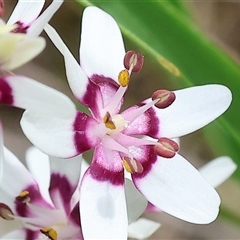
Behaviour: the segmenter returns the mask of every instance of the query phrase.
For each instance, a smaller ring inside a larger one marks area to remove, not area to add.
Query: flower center
[[[128,125],[127,123],[121,114],[117,114],[113,116],[111,116],[109,112],[107,112],[103,119],[103,121],[107,130],[106,134],[109,135],[113,135],[121,132]]]
[[[138,138],[133,136],[129,136],[122,131],[127,128],[140,116],[153,107],[164,109],[171,105],[175,100],[175,95],[173,92],[166,90],[158,90],[153,93],[151,100],[140,106],[132,109],[128,112],[123,114],[116,114],[119,105],[126,91],[130,81],[130,76],[132,72],[138,72],[142,69],[144,59],[142,55],[133,51],[126,52],[124,59],[124,63],[125,69],[121,71],[118,76],[119,88],[107,106],[101,110],[103,122],[105,126],[106,132],[101,132],[103,137],[102,142],[106,148],[119,152],[122,160],[122,164],[126,171],[130,173],[143,173],[143,165],[135,158],[131,148],[140,148],[147,145],[153,147],[155,153],[160,156],[166,158],[170,158],[174,157],[179,148],[177,143],[172,140],[167,138],[153,139],[149,140],[142,138]]]

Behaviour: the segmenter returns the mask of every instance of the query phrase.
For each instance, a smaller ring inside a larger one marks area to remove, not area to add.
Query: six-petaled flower
[[[128,86],[130,76],[136,65],[139,71],[142,64],[138,54],[131,52],[126,54],[119,28],[113,18],[101,10],[95,7],[89,7],[84,11],[80,51],[80,67],[53,28],[47,26],[45,30],[64,57],[69,84],[77,100],[90,109],[90,115],[77,110],[74,105],[65,95],[25,77],[5,75],[1,77],[0,90],[2,94],[0,102],[25,109],[21,122],[22,129],[31,142],[46,153],[55,157],[68,158],[78,155],[85,151],[94,148],[94,153],[91,165],[83,177],[80,187],[81,224],[84,238],[89,239],[100,238],[105,239],[126,238],[128,222],[125,195],[124,169],[132,174],[132,179],[136,187],[150,202],[164,211],[183,220],[195,223],[208,223],[217,218],[220,199],[215,190],[188,161],[178,154],[178,146],[172,139],[192,132],[204,126],[218,117],[229,107],[232,98],[229,89],[221,85],[214,85],[198,86],[172,92],[164,90],[158,90],[150,98],[121,112],[123,98]]]

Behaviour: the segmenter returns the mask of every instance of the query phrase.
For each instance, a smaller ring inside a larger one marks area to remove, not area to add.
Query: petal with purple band
[[[81,103],[90,109],[95,118],[99,119],[100,115],[99,109],[103,108],[109,101],[118,88],[118,85],[112,79],[101,76],[94,74],[90,81],[67,47],[55,30],[48,24],[45,28],[46,32],[55,45],[62,54],[64,58],[65,62],[66,72],[69,84],[71,89],[73,93],[80,103]]]
[[[43,30],[45,26],[50,20],[54,14],[59,8],[62,5],[63,1],[64,0],[53,0],[53,1],[50,5],[33,23],[29,28],[27,31],[27,35],[32,36],[36,36],[40,35]]]
[[[73,158],[69,159],[65,159],[50,157],[50,162],[51,176],[50,185],[49,189],[50,195],[55,206],[60,209],[65,207],[65,211],[69,213],[71,212],[76,203],[76,201],[72,202],[71,200],[73,195],[75,191],[78,186],[80,180],[80,176],[82,159],[81,155]],[[61,201],[63,202],[59,202],[59,199],[63,200]]]
[[[37,183],[36,182],[33,178],[31,174],[30,174],[22,163],[17,159],[15,155],[8,150],[8,149],[4,148],[4,152],[3,167],[4,171],[3,172],[3,177],[1,182],[0,185],[1,190],[6,192],[9,196],[15,199],[15,197],[19,195],[21,191],[25,190],[27,187],[31,186],[36,189],[38,189]]]
[[[89,84],[86,92],[82,100],[83,104],[88,107],[96,119],[101,120],[106,113],[106,111],[101,111],[111,102],[114,95],[119,87],[119,86],[115,81],[110,78],[102,77],[104,76],[93,75]],[[123,103],[123,99],[122,99],[115,110],[112,114],[117,113],[120,109]]]
[[[100,143],[95,148],[92,163],[89,172],[95,179],[100,181],[104,181],[109,180],[112,184],[121,185],[124,183],[124,178],[123,171],[122,160],[118,152],[117,151],[113,151],[104,147],[104,145]]]
[[[101,76],[108,77],[116,81],[117,81],[119,72],[124,69],[123,60],[125,55],[125,51],[121,33],[117,24],[114,19],[103,11],[98,8],[94,7],[89,7],[84,10],[82,22],[82,29],[80,51],[80,63],[82,67],[89,77],[95,74]]]
[[[50,170],[49,157],[38,149],[37,148],[32,146],[28,149],[27,150],[25,154],[26,164],[29,170],[38,184],[41,195],[43,196],[46,201],[52,205],[52,201],[49,194],[50,174]]]
[[[20,123],[24,133],[34,145],[44,152],[44,153],[58,157],[67,158],[75,156],[80,153],[76,147],[74,138],[75,132],[73,126],[75,119],[75,115],[71,118],[58,118],[57,116],[53,117],[47,114],[43,114],[40,112],[33,112],[26,110],[24,113]]]
[[[82,227],[83,231],[83,235],[85,239],[127,239],[127,230],[128,226],[127,213],[125,198],[124,187],[123,183],[119,185],[112,184],[108,179],[100,181],[92,177],[89,169],[85,174],[82,181],[80,189],[80,198],[81,220]],[[92,230],[94,225],[94,231]]]
[[[176,217],[189,222],[201,224],[206,224],[215,220],[219,211],[220,199],[217,193],[214,189],[188,161],[179,155],[177,154],[171,159],[166,159],[159,157],[157,159],[154,163],[148,163],[152,167],[145,173],[141,174],[133,174],[133,180],[136,186],[145,197],[153,204],[162,210]]]
[[[160,127],[160,123],[161,119],[156,115],[156,113],[153,108],[150,108],[138,117],[130,124],[129,124],[127,128],[125,128],[124,133],[128,135],[147,135],[155,137],[154,136],[158,135],[158,134]],[[122,112],[122,115],[126,120],[130,114],[131,116],[131,111],[134,109],[138,108],[137,104],[136,106],[131,107]]]
[[[20,21],[26,25],[28,25],[36,19],[40,13],[42,9],[45,2],[44,0],[37,0],[39,1],[31,0],[26,2],[26,0],[19,0],[12,14],[7,23],[9,24],[13,24],[17,22],[18,21]]]
[[[165,109],[158,109],[155,107],[153,108],[158,116],[160,120],[160,126],[158,134],[154,137],[164,137],[173,138],[182,136],[195,131],[203,127],[214,120],[227,110],[230,104],[232,99],[232,95],[230,91],[227,87],[220,85],[214,84],[208,85],[192,87],[181,90],[173,91],[176,95],[176,100],[172,105]]]
[[[58,91],[31,79],[23,76],[9,75],[1,76],[0,87],[1,96],[0,101],[1,103],[11,105],[17,107],[34,111],[41,113],[42,112],[50,116],[59,117],[67,119],[71,117],[75,116],[76,108],[72,101],[65,95]]]

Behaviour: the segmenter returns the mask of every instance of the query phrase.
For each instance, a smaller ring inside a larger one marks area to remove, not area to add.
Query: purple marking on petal
[[[80,102],[89,108],[96,119],[101,120],[100,111],[98,110],[103,108],[109,103],[116,92],[119,86],[115,81],[110,78],[109,78],[102,76],[97,75],[93,75],[90,79],[85,95],[83,97]],[[118,109],[118,111],[119,111],[123,101],[122,101]]]
[[[33,240],[37,239],[38,234],[37,231],[33,231],[28,229],[26,231],[26,240]]]
[[[160,121],[160,120],[157,115],[153,108],[149,108],[149,109],[135,119],[128,127],[124,129],[123,133],[127,135],[147,135],[155,138],[156,137],[159,135]],[[144,104],[140,104],[131,107],[122,112],[122,115],[123,117],[131,114],[131,111],[143,105]]]
[[[79,226],[79,229],[81,229],[80,214],[79,203],[77,203],[70,214],[70,217],[72,221],[73,221],[75,225]]]
[[[77,232],[73,235],[75,236],[71,236],[71,239],[77,239],[81,240],[85,239],[83,237],[81,224],[80,220],[80,216],[79,201],[75,206],[70,214],[69,218],[70,220],[75,226],[77,230]]]
[[[114,185],[123,185],[124,183],[124,171],[122,170],[117,172],[111,171],[107,169],[106,169],[99,164],[97,163],[92,163],[89,169],[89,173],[93,176],[92,177],[99,181],[108,181],[112,183]]]
[[[5,78],[1,78],[0,81],[0,103],[11,105],[13,104],[14,100],[12,93],[12,89],[8,83],[3,79]]]
[[[19,195],[21,191],[28,191],[29,193],[28,197],[30,198],[30,202],[33,204],[37,204],[39,206],[43,206],[46,208],[52,209],[50,205],[49,204],[45,202],[40,193],[39,189],[37,185],[31,185],[23,189],[19,192]],[[26,217],[32,217],[31,212],[28,207],[27,204],[22,202],[15,199],[15,204],[16,212],[19,216]],[[16,197],[17,199],[17,196]]]
[[[63,201],[65,210],[68,215],[70,212],[70,205],[72,197],[73,194],[76,188],[75,187],[71,185],[66,176],[61,176],[60,174],[54,173],[50,175],[52,176],[51,177],[49,191],[50,195],[52,199],[53,203],[55,203],[54,194],[58,190]]]
[[[10,31],[13,33],[21,33],[26,34],[29,27],[30,26],[24,26],[24,24],[22,22],[18,21],[15,23],[17,26],[14,30]]]
[[[149,108],[144,114],[148,116],[149,120],[148,124],[149,128],[148,132],[146,133],[148,136],[155,137],[159,132],[160,124],[160,120],[156,114],[156,113],[153,108]]]
[[[94,119],[90,117],[86,114],[82,112],[78,111],[76,116],[75,121],[73,125],[74,131],[75,132],[74,137],[75,146],[77,150],[78,154],[82,153],[90,149],[94,146],[95,146],[97,140],[97,136],[94,140],[94,138],[88,139],[87,133],[87,129],[89,131],[91,131],[91,125],[97,124]]]
[[[69,202],[72,197],[73,191],[74,193],[75,188],[72,186],[71,185],[66,177],[56,173],[52,173],[54,174],[51,174],[51,178],[49,190],[50,194],[53,190],[57,189],[59,190],[62,196],[62,198],[66,203]]]
[[[147,175],[150,171],[152,167],[152,164],[156,162],[157,158],[157,156],[152,146],[145,146],[147,153],[144,154],[148,156],[146,156],[144,161],[140,161],[141,163],[143,168],[143,172],[141,173],[134,173],[131,175],[135,178],[142,178]],[[139,159],[137,158],[136,158],[137,160]],[[135,159],[135,156],[134,157]]]

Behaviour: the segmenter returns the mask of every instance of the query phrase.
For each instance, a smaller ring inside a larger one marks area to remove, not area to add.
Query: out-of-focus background
[[[191,16],[191,21],[195,21],[198,27],[210,38],[225,51],[236,61],[240,63],[240,2],[224,1],[193,1],[184,3]],[[163,213],[148,213],[143,216],[154,220],[162,224],[161,228],[150,238],[153,239],[240,239],[240,226],[221,217],[211,224],[203,226],[187,223]],[[62,57],[43,32],[42,36],[47,39],[47,47],[38,57],[29,63],[18,69],[13,73],[25,75],[63,92],[76,102],[67,84],[64,66]],[[171,83],[165,74],[151,59],[145,58],[145,65],[143,70],[139,75],[135,75],[132,79],[132,83],[126,97],[127,101],[126,106],[139,101],[150,96],[154,90],[164,88],[171,88]],[[81,19],[83,7],[73,1],[65,1],[61,8],[54,16],[50,23],[55,27],[77,59],[79,59],[78,54]],[[24,162],[24,152],[31,144],[24,136],[19,126],[19,122],[23,111],[19,109],[4,106],[0,106],[0,116],[3,122],[5,145],[19,157]],[[199,167],[215,157],[211,148],[205,139],[204,133],[200,130],[181,139],[181,154],[191,161],[194,166]],[[217,189],[222,199],[223,204],[234,214],[240,215],[240,184],[230,178]],[[6,21],[17,1],[5,1],[5,14],[3,17]],[[136,45],[125,37],[126,47],[127,50],[133,49]],[[139,84],[136,90],[135,84]],[[47,0],[47,5],[51,2]]]

